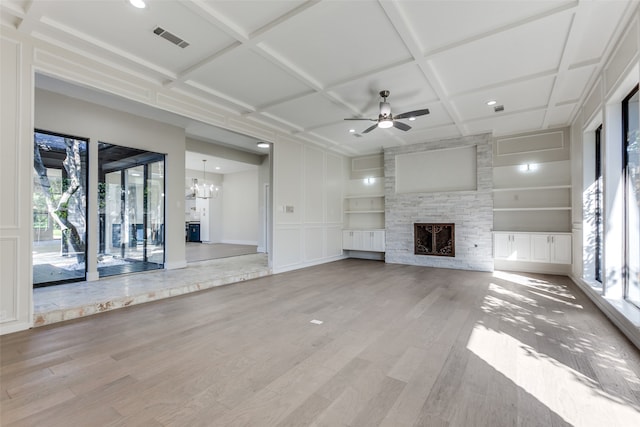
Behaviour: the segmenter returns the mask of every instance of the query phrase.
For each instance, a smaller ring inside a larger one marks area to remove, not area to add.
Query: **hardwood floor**
[[[286,426],[564,426],[640,426],[640,354],[566,277],[446,270],[350,259],[141,305],[0,337],[0,425],[5,426]]]

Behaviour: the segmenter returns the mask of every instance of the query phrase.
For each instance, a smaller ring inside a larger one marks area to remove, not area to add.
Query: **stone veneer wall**
[[[493,271],[492,236],[493,218],[492,139],[490,134],[477,135],[390,148],[384,150],[385,194],[386,262],[393,263],[470,270]],[[445,192],[396,194],[396,155],[470,146],[475,146],[477,151],[477,190]],[[413,223],[455,223],[455,258],[434,256],[414,255]]]

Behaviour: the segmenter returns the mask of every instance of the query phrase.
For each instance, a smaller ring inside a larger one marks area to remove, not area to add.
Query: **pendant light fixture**
[[[213,185],[206,182],[206,159],[203,159],[203,178],[201,184],[196,177],[193,179],[191,189],[193,192],[194,197],[199,198],[206,199],[213,198],[217,198],[219,191],[219,187]]]

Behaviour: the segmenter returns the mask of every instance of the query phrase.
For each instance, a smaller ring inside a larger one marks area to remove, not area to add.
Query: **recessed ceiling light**
[[[144,9],[146,6],[146,4],[144,0],[129,0],[129,3],[133,6],[140,9]]]
[[[219,170],[222,168],[218,166],[217,167],[216,165],[215,170]]]
[[[412,116],[407,119],[410,121],[415,121],[416,119],[416,117]]]
[[[498,102],[494,100],[491,100],[486,103],[488,106],[492,106],[496,104]]]
[[[355,133],[355,129],[349,129],[350,134],[351,133]]]
[[[258,142],[257,145],[259,148],[269,148],[270,146],[270,144],[266,142]]]

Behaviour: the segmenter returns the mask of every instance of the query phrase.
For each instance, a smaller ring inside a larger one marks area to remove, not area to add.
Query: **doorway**
[[[160,269],[164,267],[165,202],[164,197],[165,186],[164,169],[165,160],[163,154],[125,147],[107,143],[99,143],[98,161],[99,167],[99,235],[98,268],[99,277],[103,277],[126,273]]]

